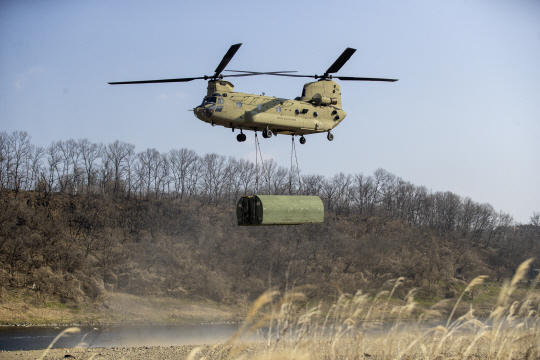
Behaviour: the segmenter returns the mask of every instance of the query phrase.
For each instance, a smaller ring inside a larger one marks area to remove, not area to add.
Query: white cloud
[[[19,91],[31,77],[44,72],[43,68],[39,66],[35,67],[33,67],[26,71],[18,75],[14,85],[17,91]]]

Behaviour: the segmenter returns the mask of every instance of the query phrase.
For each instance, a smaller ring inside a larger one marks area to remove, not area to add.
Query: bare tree
[[[437,229],[440,233],[444,233],[449,232],[456,230],[461,205],[461,201],[460,197],[450,192],[438,192],[433,195],[435,200],[435,213],[436,219]]]
[[[8,175],[10,172],[10,156],[8,150],[9,150],[8,141],[8,136],[7,132],[3,131],[0,134],[0,189],[9,189],[8,179]]]
[[[530,218],[530,224],[533,228],[536,234],[540,235],[540,212],[534,212],[532,216]]]
[[[183,148],[179,150],[170,150],[168,157],[168,161],[174,186],[174,191],[177,197],[183,199],[187,192],[188,182],[190,173],[193,169],[198,157],[195,151]]]
[[[61,169],[62,165],[61,154],[59,148],[58,143],[53,141],[51,145],[46,149],[46,156],[48,164],[48,175],[46,180],[47,182],[47,187],[46,191],[49,192],[56,190],[57,184],[59,187],[60,183]]]
[[[147,198],[150,196],[151,192],[155,185],[156,171],[156,165],[159,161],[158,159],[160,156],[159,152],[155,149],[148,148],[147,150],[142,152],[138,154],[138,162],[136,165],[136,171],[138,179],[141,185],[145,190],[144,194],[145,194]]]
[[[77,144],[80,155],[82,157],[84,169],[86,174],[86,189],[87,193],[93,193],[92,189],[95,184],[96,179],[95,164],[96,160],[100,158],[103,150],[103,146],[100,142],[100,144],[90,142],[87,138],[79,139]]]
[[[117,140],[112,143],[108,144],[105,150],[107,157],[108,157],[113,170],[114,185],[113,190],[113,194],[119,194],[123,192],[122,183],[121,181],[122,179],[124,168],[125,170],[124,164],[130,151],[130,144],[126,143]]]
[[[292,180],[291,176],[289,176],[289,170],[284,167],[280,166],[273,172],[271,179],[272,194],[281,195],[285,194],[289,190],[290,192],[290,180]]]
[[[136,188],[137,184],[135,173],[135,164],[137,160],[137,155],[135,151],[135,145],[131,144],[127,144],[127,150],[124,164],[124,168],[126,176],[127,195],[128,199],[131,198],[132,192],[136,192]]]
[[[8,169],[9,167],[8,176],[8,181],[11,185],[10,187],[17,192],[21,189],[26,189],[26,185],[27,180],[29,160],[32,156],[32,154],[35,146],[30,143],[31,138],[26,131],[15,131],[7,138]]]
[[[238,175],[238,180],[241,185],[241,188],[243,192],[243,195],[248,195],[249,192],[253,191],[255,178],[255,164],[249,161],[244,159],[240,159],[237,163],[236,171]]]
[[[304,195],[315,195],[320,196],[322,192],[324,177],[321,175],[306,175],[301,177],[302,179],[302,183],[303,187],[302,191]]]
[[[196,198],[200,196],[200,185],[201,179],[204,174],[204,167],[202,158],[198,157],[188,169],[187,179],[186,184],[187,192],[187,196],[191,197]]]
[[[353,203],[355,209],[358,216],[366,215],[370,207],[369,205],[370,195],[371,189],[373,185],[373,178],[370,176],[365,176],[362,174],[356,174],[353,179],[351,202]]]
[[[60,191],[71,193],[74,193],[75,188],[74,181],[75,168],[73,164],[74,153],[77,152],[76,143],[72,140],[68,140],[66,141],[59,141],[53,144],[57,149],[57,154],[60,160],[58,164],[57,171],[57,177],[60,187]]]
[[[334,201],[335,197],[337,197],[338,190],[337,185],[333,180],[334,179],[328,179],[324,178],[322,182],[321,191],[322,189],[321,194],[323,198],[323,201],[326,201],[326,204],[325,209],[333,211],[335,206],[334,205]]]
[[[493,207],[489,204],[476,204],[470,231],[469,240],[471,246],[479,246],[486,231],[491,226],[492,218],[495,214]]]
[[[209,203],[213,202],[217,202],[223,193],[224,186],[226,186],[226,181],[228,176],[228,172],[232,170],[226,166],[226,157],[215,154],[207,154],[201,159],[204,167],[203,188],[203,192]]]
[[[163,196],[170,191],[169,184],[170,186],[169,170],[169,166],[168,161],[167,154],[160,154],[156,159],[155,157],[156,162],[154,166],[155,168],[155,181],[154,179],[155,187],[154,192],[159,196]]]
[[[45,154],[45,149],[42,147],[35,147],[31,158],[30,159],[29,169],[30,171],[29,178],[31,186],[29,187],[32,189],[38,189],[41,178],[40,178],[42,174],[43,170],[42,164],[42,160]]]
[[[352,178],[350,174],[346,175],[342,172],[333,176],[332,182],[334,183],[336,188],[335,205],[336,212],[339,214],[349,214],[350,206],[351,191],[350,186],[351,186]]]

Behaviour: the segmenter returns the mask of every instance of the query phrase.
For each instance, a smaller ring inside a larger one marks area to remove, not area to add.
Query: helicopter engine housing
[[[314,82],[306,83],[304,86],[301,99],[302,101],[311,102],[317,105],[333,105],[342,108],[341,101],[341,92],[339,84],[332,80],[325,79]],[[320,96],[320,100],[320,104],[316,104],[319,100],[317,100]]]
[[[334,98],[324,96],[320,95],[322,94],[316,93],[311,100],[315,105],[319,106],[324,105],[322,106],[332,105],[336,105],[338,101],[337,98],[333,97]]]

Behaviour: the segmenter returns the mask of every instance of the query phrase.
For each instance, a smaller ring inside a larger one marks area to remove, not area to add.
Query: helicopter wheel
[[[333,141],[334,138],[333,133],[332,135],[329,131],[327,137],[327,138],[329,141]]]
[[[246,139],[246,135],[242,133],[240,134],[238,134],[237,137],[237,141],[240,142],[244,142]]]
[[[262,134],[264,138],[271,138],[273,134],[272,133],[270,130],[266,129],[264,130],[263,130]]]
[[[301,136],[300,140],[299,141],[301,145],[302,143],[302,145],[306,143],[306,140],[304,136]]]

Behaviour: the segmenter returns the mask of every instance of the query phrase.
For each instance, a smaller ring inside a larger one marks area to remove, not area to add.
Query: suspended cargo
[[[237,208],[237,215],[238,225],[244,226],[267,225],[295,225],[311,223],[322,223],[324,220],[324,208],[322,200],[317,196],[301,196],[279,195],[254,195],[252,196],[244,196],[238,201]]]

